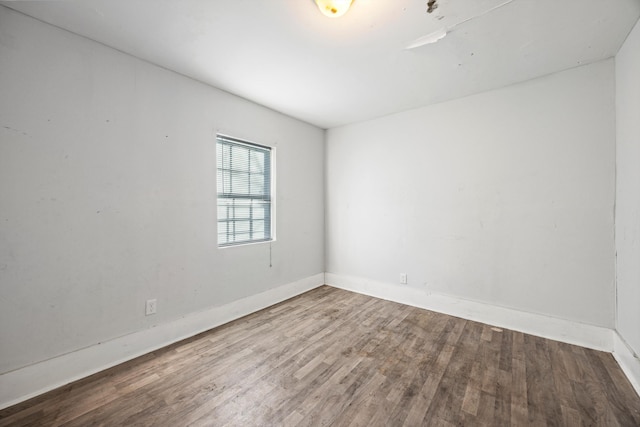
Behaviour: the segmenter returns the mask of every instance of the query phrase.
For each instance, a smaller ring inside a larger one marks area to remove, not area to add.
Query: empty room
[[[54,0],[50,1],[0,1],[0,426],[329,426],[640,426],[640,0]]]

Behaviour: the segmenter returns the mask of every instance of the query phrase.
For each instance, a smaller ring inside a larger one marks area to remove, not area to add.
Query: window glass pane
[[[230,153],[231,169],[238,171],[248,171],[248,167],[249,151],[247,148],[240,146],[231,146],[231,155]]]
[[[245,206],[239,205],[241,206],[236,206],[234,214],[234,217],[237,221],[238,219],[243,220],[247,220],[251,218],[250,212],[251,210],[250,206]]]
[[[232,194],[247,195],[249,194],[249,182],[247,174],[248,173],[242,172],[231,171],[231,184],[228,191],[232,193]]]
[[[251,221],[235,221],[235,232],[236,234],[245,233],[249,233],[251,229]]]
[[[218,222],[218,233],[219,235],[227,232],[227,222]]]
[[[259,221],[253,220],[255,221],[252,221],[253,226],[253,230],[254,234],[260,232],[264,233],[264,221]]]
[[[223,161],[222,163],[223,155],[223,149],[224,145],[219,143],[216,145],[217,167],[219,172],[221,167],[222,169],[222,167]]]
[[[223,173],[222,169],[219,168],[217,171],[217,193],[222,193],[223,191]]]
[[[219,162],[223,163],[222,164],[222,168],[227,169],[231,168],[231,159],[230,155],[231,153],[230,146],[225,144],[220,144],[221,148],[221,156]]]
[[[232,192],[231,173],[227,170],[222,169],[224,170],[219,171],[219,174],[218,193],[230,193]]]
[[[250,155],[250,172],[255,173],[264,173],[265,169],[265,153],[261,152],[253,151]]]
[[[223,205],[219,205],[218,208],[218,221],[222,221],[227,219],[227,207]]]
[[[250,194],[255,195],[262,195],[266,193],[264,188],[265,180],[263,175],[255,174],[251,174],[250,179]]]
[[[259,220],[264,219],[265,215],[264,214],[264,207],[258,204],[254,204],[252,211],[253,217],[255,220]]]
[[[250,241],[250,234],[248,233],[235,233],[233,237],[233,241],[238,242]]]

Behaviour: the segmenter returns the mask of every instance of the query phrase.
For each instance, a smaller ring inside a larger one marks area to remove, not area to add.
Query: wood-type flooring
[[[287,301],[1,411],[0,426],[94,426],[330,426],[531,426],[640,426],[640,399],[610,354],[579,347],[324,286]]]

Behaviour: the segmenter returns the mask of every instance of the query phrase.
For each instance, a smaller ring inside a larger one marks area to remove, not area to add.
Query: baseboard
[[[374,281],[356,277],[325,273],[325,280],[327,285],[375,297],[492,325],[525,333],[603,351],[611,352],[613,348],[613,331],[610,329],[552,317],[473,301],[456,298],[451,296],[431,293],[410,287]]]
[[[179,319],[85,348],[0,375],[0,410],[72,382],[205,331],[275,304],[320,286],[325,282],[323,273],[294,282],[211,309],[191,314]]]
[[[640,358],[628,345],[624,339],[620,336],[618,332],[615,332],[613,339],[613,355],[616,360],[627,377],[638,395],[640,396]]]

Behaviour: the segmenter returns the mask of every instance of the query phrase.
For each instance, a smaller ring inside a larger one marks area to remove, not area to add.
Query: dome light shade
[[[339,17],[345,14],[348,10],[353,0],[315,0],[316,3],[321,12],[326,16],[334,18]]]

